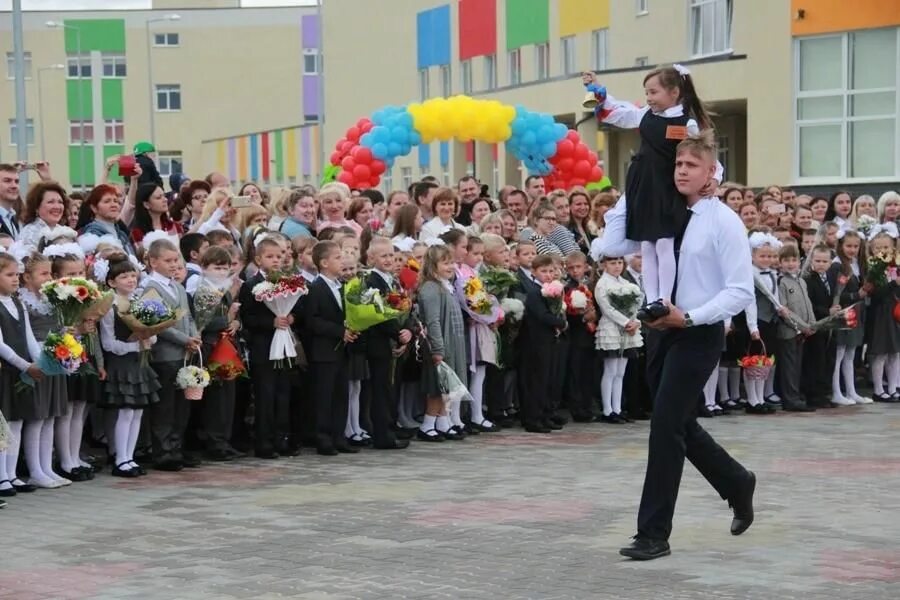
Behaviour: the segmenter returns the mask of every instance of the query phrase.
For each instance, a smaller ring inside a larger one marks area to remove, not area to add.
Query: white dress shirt
[[[465,227],[451,219],[450,225],[443,223],[439,217],[434,217],[423,225],[419,237],[420,241],[432,245],[440,241],[439,237],[445,230],[458,229],[465,232]]]
[[[340,282],[331,279],[319,273],[319,277],[326,282],[331,290],[334,297],[339,307],[343,308],[342,290],[342,286]]]
[[[150,279],[160,284],[170,295],[174,299],[178,299],[177,289],[174,284],[174,280],[171,279],[162,275],[154,271],[150,273],[149,278]]]
[[[12,348],[3,341],[2,330],[0,330],[0,358],[2,358],[21,371],[26,371],[29,366],[35,361],[42,351],[41,347],[34,336],[31,328],[30,321],[27,310],[23,308],[23,312],[25,323],[26,343],[31,356],[21,357]],[[19,316],[18,311],[11,297],[7,296],[0,296],[0,303],[3,307],[14,320],[19,321]]]

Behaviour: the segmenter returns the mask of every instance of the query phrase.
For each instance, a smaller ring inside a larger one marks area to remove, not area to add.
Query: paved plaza
[[[440,444],[416,443],[406,452],[365,451],[359,455],[323,458],[307,451],[298,458],[205,465],[202,469],[172,474],[156,472],[138,480],[118,480],[102,474],[95,482],[13,498],[0,515],[0,598],[19,600],[60,599],[346,599],[443,598],[472,599],[711,598],[894,599],[900,597],[900,406],[873,405],[770,417],[729,416],[703,421],[719,441],[758,475],[756,524],[740,538],[729,535],[730,510],[690,465],[686,466],[671,544],[674,555],[648,563],[629,562],[616,553],[633,533],[646,456],[647,422],[625,426],[571,425],[550,435],[523,434],[519,429]]]

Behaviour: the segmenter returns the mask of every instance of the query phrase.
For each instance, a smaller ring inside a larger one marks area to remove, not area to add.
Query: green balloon
[[[331,182],[337,181],[337,178],[341,171],[342,170],[340,166],[333,165],[329,165],[325,168],[323,177],[320,186]]]
[[[593,189],[601,190],[608,187],[612,186],[612,183],[608,176],[604,175],[604,176],[601,180],[587,184],[586,189],[589,190],[595,190]]]

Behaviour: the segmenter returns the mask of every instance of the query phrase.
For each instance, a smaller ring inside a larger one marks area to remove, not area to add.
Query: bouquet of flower
[[[512,365],[513,361],[513,357],[512,353],[521,330],[522,321],[524,317],[525,307],[523,302],[515,298],[509,297],[502,300],[500,305],[504,315],[504,319],[499,328],[498,333],[498,350],[497,355],[501,366]]]
[[[398,276],[400,283],[404,290],[411,291],[416,288],[421,267],[418,261],[413,258],[409,258],[405,266],[401,270]]]
[[[149,338],[175,325],[180,316],[177,311],[170,308],[158,295],[154,290],[148,290],[144,296],[132,299],[124,313],[120,312],[119,316],[133,332],[132,340]]]
[[[486,325],[493,325],[502,319],[503,315],[497,298],[487,292],[481,279],[476,275],[464,281],[462,277],[457,277],[455,288],[456,293],[462,308],[474,321]]]
[[[185,398],[189,400],[201,400],[203,395],[203,389],[209,385],[212,380],[208,371],[202,367],[191,365],[187,365],[180,368],[176,374],[175,382],[178,387],[184,391]]]
[[[41,287],[41,292],[50,304],[57,311],[62,325],[68,327],[74,326],[80,321],[88,319],[98,319],[109,310],[113,301],[112,293],[105,293],[101,291],[96,283],[88,279],[72,277],[68,277],[49,281]]]
[[[412,306],[412,302],[407,293],[401,290],[392,290],[387,293],[385,298],[387,305],[396,310],[405,313],[410,313]]]
[[[558,281],[552,281],[541,286],[541,295],[545,298],[547,298],[550,305],[551,311],[555,312],[561,315],[565,313],[564,289],[564,285]]]
[[[491,267],[485,267],[480,275],[484,290],[489,294],[501,300],[508,295],[511,288],[517,285],[518,281],[515,275],[506,269]]]
[[[271,272],[265,280],[255,285],[251,291],[255,299],[263,304],[277,317],[287,317],[293,309],[300,298],[308,292],[305,279],[298,274],[289,274],[277,272]],[[269,359],[275,362],[277,368],[290,365],[297,356],[296,345],[292,331],[288,329],[276,329],[270,346]],[[286,359],[288,364],[283,363]]]
[[[876,219],[868,215],[862,215],[857,218],[856,229],[863,237],[864,239],[868,239],[872,230],[879,223]]]
[[[611,306],[617,311],[621,313],[630,319],[634,319],[640,307],[642,299],[642,295],[640,289],[634,284],[626,283],[609,290],[608,295],[608,299]]]
[[[37,367],[46,375],[71,375],[83,369],[90,369],[87,354],[79,336],[66,332],[50,332],[44,342],[41,353],[37,360]],[[26,373],[21,373],[20,378],[26,385],[34,386],[34,380]]]
[[[587,311],[593,302],[593,295],[585,285],[579,285],[566,292],[564,300],[567,314],[573,316],[583,316]],[[591,333],[596,332],[596,322],[585,323],[587,330]]]
[[[445,402],[456,401],[472,400],[471,394],[455,372],[446,362],[442,361],[436,365],[438,385]]]
[[[376,288],[368,288],[360,277],[355,277],[346,284],[344,289],[345,311],[346,326],[353,331],[360,332],[387,321],[401,318],[406,312],[393,307],[383,298],[380,291]]]
[[[193,297],[194,317],[198,331],[202,332],[209,324],[215,318],[224,316],[226,312],[222,302],[225,292],[214,285],[210,285],[205,279],[200,282]]]
[[[815,332],[836,329],[855,329],[858,325],[858,315],[856,307],[859,303],[854,304],[842,309],[835,314],[819,320],[812,324],[811,327]]]
[[[506,298],[501,301],[501,308],[505,315],[505,322],[520,322],[523,318],[525,309],[523,301],[513,298]]]
[[[895,257],[893,253],[885,254],[881,253],[867,257],[866,283],[865,286],[869,291],[886,286],[897,278],[897,267],[895,261]]]

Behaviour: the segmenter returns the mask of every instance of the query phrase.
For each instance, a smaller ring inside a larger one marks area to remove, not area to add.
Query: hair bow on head
[[[836,239],[840,240],[843,239],[847,232],[847,230],[843,228],[839,228],[836,234]]]
[[[416,240],[411,237],[406,237],[399,239],[394,239],[392,242],[395,248],[402,252],[411,252],[416,242]]]
[[[682,77],[685,77],[691,74],[690,70],[686,67],[680,64],[677,63],[673,65],[673,67]]]
[[[143,237],[142,242],[143,247],[149,249],[154,242],[161,240],[167,240],[173,243],[177,248],[179,245],[179,239],[177,235],[172,235],[163,230],[156,230],[149,232]]]
[[[129,254],[128,257],[129,260],[135,267],[139,272],[145,272],[145,266],[135,255]]]
[[[757,231],[753,233],[749,236],[749,244],[752,250],[766,245],[770,245],[769,239],[769,235],[765,233]]]
[[[119,248],[123,247],[122,243],[117,236],[110,234],[106,234],[102,236],[98,236],[94,234],[89,233],[81,235],[78,239],[78,243],[86,255],[87,254],[93,254],[101,243],[110,245]]]
[[[72,242],[48,245],[43,251],[42,254],[51,258],[60,257],[67,257],[71,256],[84,261],[85,255],[83,250],[79,244]]]
[[[900,238],[900,233],[896,224],[892,222],[886,222],[888,223],[877,224],[871,228],[867,239],[871,241],[880,234],[884,234],[894,239]]]
[[[270,238],[268,230],[263,232],[259,233],[253,238],[253,244],[254,248],[258,247],[261,242],[266,239]]]
[[[96,258],[93,265],[93,269],[94,279],[99,282],[105,282],[107,275],[109,271],[109,260],[102,258]]]
[[[435,238],[425,241],[426,245],[430,247],[435,246],[442,246],[446,245],[444,241],[439,238]]]

